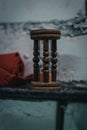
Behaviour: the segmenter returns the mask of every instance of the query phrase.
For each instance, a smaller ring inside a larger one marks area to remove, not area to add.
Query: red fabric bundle
[[[30,75],[30,79],[29,79],[29,75],[28,78],[23,78],[24,70],[25,67],[24,66],[23,62],[20,57],[19,53],[11,53],[9,54],[1,54],[0,57],[0,86],[4,86],[7,85],[5,86],[12,85],[12,86],[15,85],[24,84],[27,80],[32,80],[33,79],[33,75],[32,78]]]

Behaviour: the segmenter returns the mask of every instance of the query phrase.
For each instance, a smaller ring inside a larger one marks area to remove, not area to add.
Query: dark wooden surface
[[[56,91],[55,89],[55,91],[43,90],[32,90],[30,89],[30,85],[28,84],[24,86],[18,86],[13,88],[9,87],[0,87],[0,99],[6,99],[21,100],[50,100],[59,101],[74,102],[87,102],[87,88],[85,87],[77,87],[69,83],[67,84],[63,84],[61,85],[61,89]]]
[[[50,39],[50,40],[55,39],[60,39],[61,33],[59,30],[49,29],[40,29],[38,30],[33,30],[30,32],[31,38],[31,39],[35,40],[35,39],[39,40]]]

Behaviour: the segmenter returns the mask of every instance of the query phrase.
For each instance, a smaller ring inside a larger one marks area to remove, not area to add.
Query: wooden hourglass
[[[31,84],[32,88],[33,89],[41,89],[52,90],[59,89],[60,87],[60,86],[59,82],[56,81],[57,73],[57,39],[60,39],[61,34],[60,31],[51,29],[43,29],[39,30],[32,30],[30,33],[31,39],[34,40],[34,54],[33,52],[34,58],[33,57],[34,67],[34,82],[33,80]],[[41,41],[43,42],[43,81],[44,82],[40,81],[40,67],[39,63],[40,59],[40,42],[41,44],[40,40]],[[52,44],[50,45],[51,47],[51,60],[49,60],[49,44]],[[51,72],[49,72],[49,64],[51,64]],[[49,83],[49,74],[51,74],[51,80]]]

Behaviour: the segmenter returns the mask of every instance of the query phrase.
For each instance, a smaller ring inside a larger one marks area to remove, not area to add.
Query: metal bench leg
[[[56,116],[56,130],[63,130],[64,122],[64,116],[65,112],[64,107],[66,107],[67,103],[66,105],[66,102],[57,102]]]

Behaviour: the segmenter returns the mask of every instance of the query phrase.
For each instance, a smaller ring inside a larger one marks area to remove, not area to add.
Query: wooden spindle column
[[[30,33],[32,41],[33,39],[34,41],[34,54],[33,52],[34,56],[33,60],[34,64],[34,81],[32,83],[32,89],[36,89],[51,90],[59,89],[60,88],[60,84],[56,81],[57,71],[57,39],[60,39],[60,35],[61,35],[60,31],[56,30],[48,29],[43,29],[39,30],[32,30]],[[40,69],[39,64],[40,58],[39,60],[40,46],[41,42],[39,41],[43,41],[43,82],[40,81]],[[50,62],[49,53],[49,43],[51,46],[51,60]],[[49,73],[51,76],[51,80],[49,83]],[[50,63],[51,65],[51,73],[49,69],[50,67]],[[49,42],[50,41],[52,42]]]
[[[49,47],[48,40],[44,40],[43,46],[44,44],[43,52],[44,50],[43,55],[44,55],[43,62],[44,63],[43,66],[43,74],[44,82],[48,82],[49,81],[48,77],[49,79],[49,51],[48,53]]]
[[[34,81],[37,81],[38,82],[40,78],[40,73],[39,60],[39,48],[40,50],[39,45],[39,41],[38,40],[34,40],[34,50],[33,54],[34,56],[33,60],[34,64]]]
[[[51,53],[52,55],[51,60],[52,64],[51,68],[52,74],[52,81],[55,81],[56,83],[57,71],[57,64],[56,66],[57,60],[57,47],[56,40],[52,40],[51,49]]]

